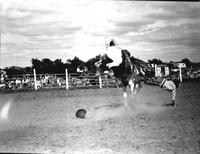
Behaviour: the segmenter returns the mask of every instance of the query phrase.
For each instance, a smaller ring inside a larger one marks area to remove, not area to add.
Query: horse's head
[[[128,56],[129,59],[130,57],[130,52],[128,50],[124,49],[121,50],[122,54],[122,60],[126,60]]]
[[[121,50],[122,56],[122,64],[124,64],[125,68],[130,68],[128,69],[132,68],[132,64],[130,58],[130,52],[127,50]]]

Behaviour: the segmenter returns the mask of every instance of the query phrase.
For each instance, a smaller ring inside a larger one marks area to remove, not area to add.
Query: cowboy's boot
[[[176,105],[174,100],[172,100],[172,102],[168,104],[168,106],[172,106],[175,107]]]
[[[174,99],[171,103],[171,106],[176,106]]]

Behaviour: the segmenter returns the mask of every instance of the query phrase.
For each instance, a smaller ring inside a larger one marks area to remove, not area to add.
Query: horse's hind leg
[[[138,84],[134,83],[133,80],[130,80],[129,83],[131,89],[131,93],[135,95],[137,94],[137,92]]]
[[[142,88],[143,86],[143,82],[141,80],[138,84],[137,91],[138,94],[139,92]]]

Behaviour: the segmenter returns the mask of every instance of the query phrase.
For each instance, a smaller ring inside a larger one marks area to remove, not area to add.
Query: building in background
[[[159,64],[161,65],[153,64],[148,64],[154,69],[155,75],[156,76],[160,76],[164,77],[169,76],[170,73],[169,66],[168,66],[165,64]]]

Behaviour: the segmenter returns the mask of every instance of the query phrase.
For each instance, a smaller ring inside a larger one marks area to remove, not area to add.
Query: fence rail
[[[32,89],[36,90],[40,89],[61,88],[65,88],[66,90],[80,88],[97,88],[112,87],[116,87],[116,80],[109,77],[108,74],[94,75],[96,74],[92,73],[85,75],[81,75],[77,73],[68,73],[67,69],[66,68],[65,74],[37,74],[37,72],[34,68],[33,73],[34,74],[22,75],[16,75],[11,78],[7,78],[5,82],[0,84],[0,90],[7,90],[7,89],[11,90],[28,89]]]

